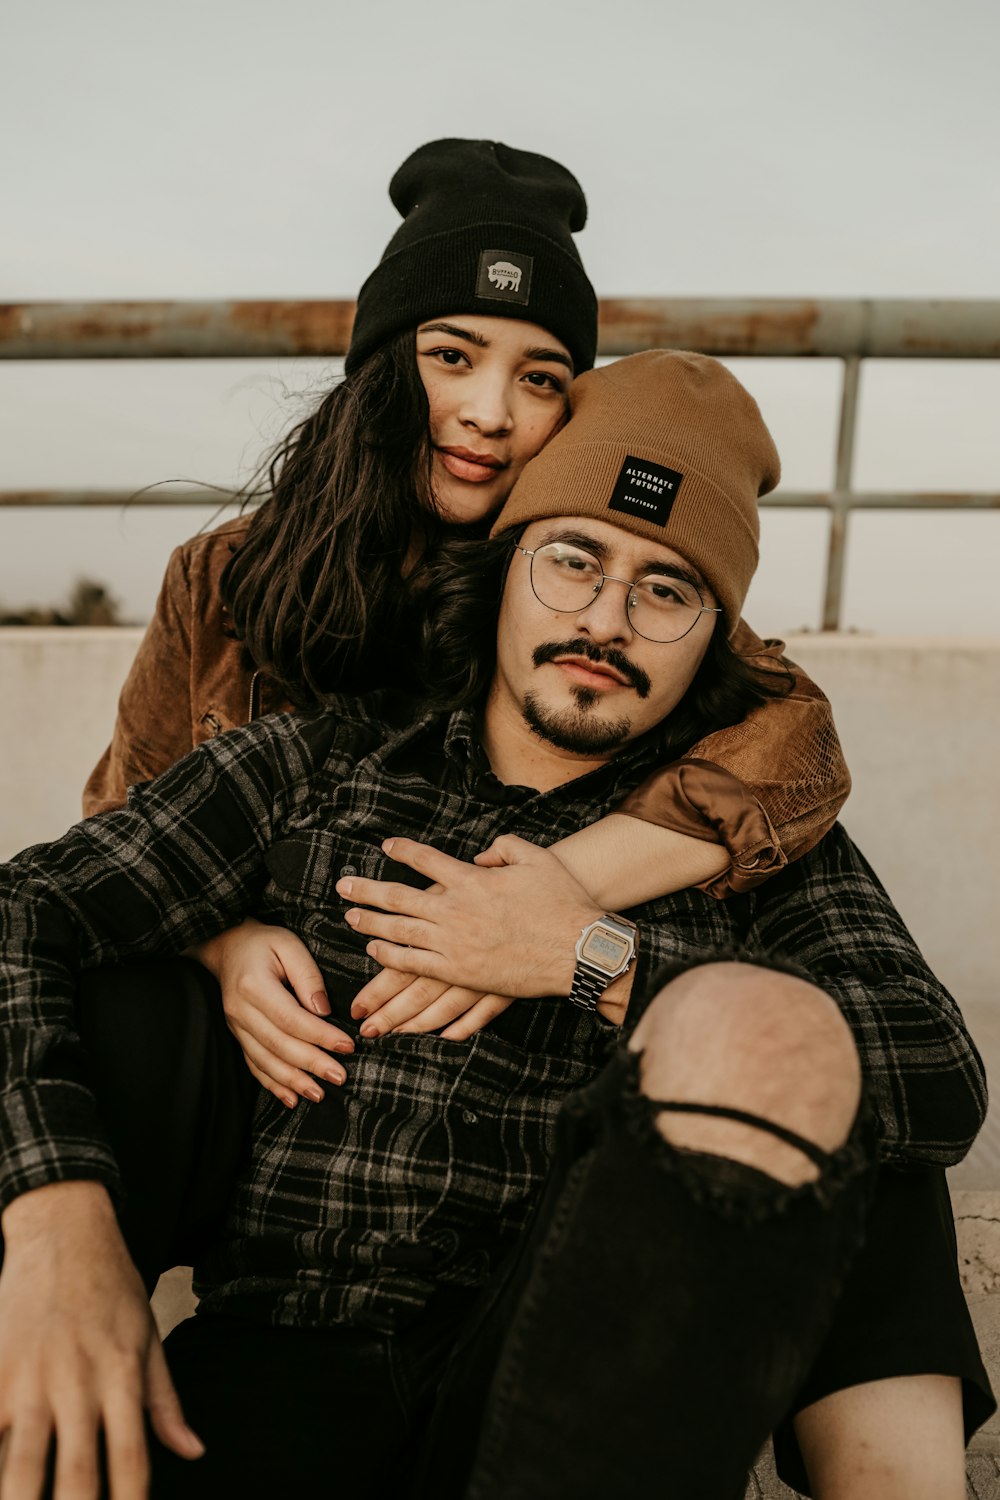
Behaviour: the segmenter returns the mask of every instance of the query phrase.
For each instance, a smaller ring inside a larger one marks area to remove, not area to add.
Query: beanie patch
[[[529,304],[534,256],[511,251],[486,249],[480,255],[475,293],[476,297],[507,302],[525,306]]]
[[[668,467],[628,455],[622,465],[608,504],[608,509],[636,517],[655,525],[666,527],[684,475]]]

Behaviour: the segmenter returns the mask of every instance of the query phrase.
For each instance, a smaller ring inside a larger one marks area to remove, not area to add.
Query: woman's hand
[[[444,1040],[465,1041],[514,1003],[510,998],[450,985],[446,982],[389,969],[384,969],[359,991],[352,1005],[351,1015],[362,1022],[360,1033],[370,1039],[392,1031],[419,1034],[440,1030]]]
[[[349,877],[336,882],[338,894],[378,911],[352,907],[344,915],[352,929],[373,936],[366,951],[382,965],[492,994],[500,993],[518,998],[569,994],[575,963],[575,943],[584,926],[603,913],[584,889],[551,852],[507,834],[490,846],[492,868],[457,860],[426,845],[402,837],[385,841],[384,852],[435,881],[436,889],[419,890],[407,885]]]
[[[339,1085],[346,1080],[345,1068],[328,1053],[350,1054],[355,1049],[351,1036],[322,1018],[331,1012],[322,976],[306,945],[289,930],[249,920],[189,951],[220,983],[226,1019],[255,1078],[290,1109],[303,1097],[318,1103],[325,1097],[315,1078]]]

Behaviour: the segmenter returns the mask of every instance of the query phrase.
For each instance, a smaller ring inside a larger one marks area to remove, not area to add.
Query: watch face
[[[579,954],[581,960],[588,962],[610,974],[621,968],[626,962],[631,950],[631,945],[626,939],[603,926],[599,926],[587,935]]]

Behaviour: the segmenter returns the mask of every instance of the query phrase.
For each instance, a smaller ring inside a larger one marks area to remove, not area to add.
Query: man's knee
[[[676,977],[651,1001],[629,1045],[642,1052],[641,1090],[654,1100],[731,1107],[762,1117],[830,1152],[845,1142],[860,1101],[860,1064],[851,1031],[835,1003],[813,984],[791,975],[744,962],[701,965]],[[816,1178],[818,1167],[798,1149],[761,1128],[724,1118],[660,1111],[657,1126],[670,1142],[685,1149],[732,1157],[791,1184]]]

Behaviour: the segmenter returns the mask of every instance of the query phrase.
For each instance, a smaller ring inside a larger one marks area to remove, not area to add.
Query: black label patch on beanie
[[[640,518],[661,526],[666,526],[683,477],[679,472],[643,459],[627,456],[620,471],[608,504],[609,509]]]
[[[500,250],[484,250],[480,257],[476,289],[476,297],[509,302],[525,306],[529,304],[533,262],[532,256],[515,252]]]

